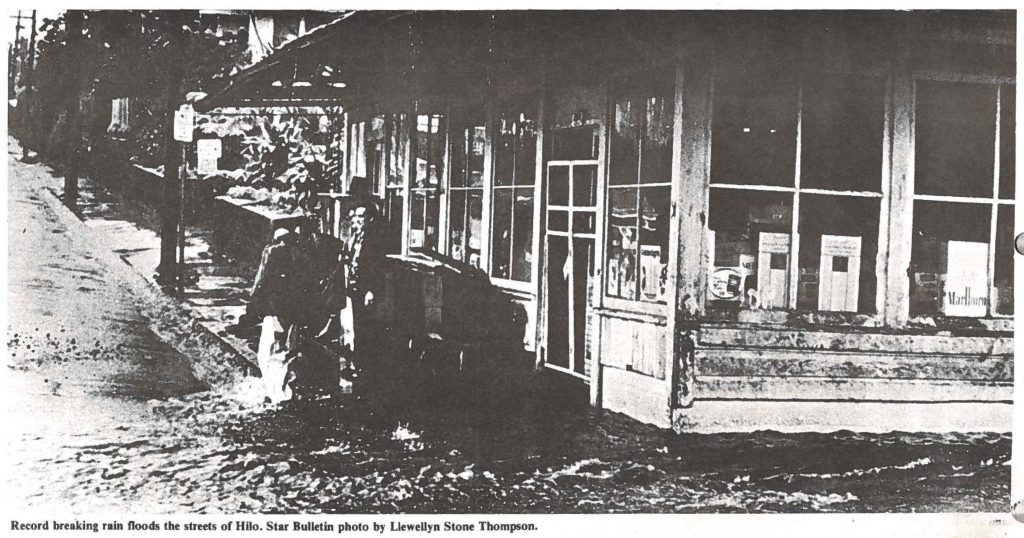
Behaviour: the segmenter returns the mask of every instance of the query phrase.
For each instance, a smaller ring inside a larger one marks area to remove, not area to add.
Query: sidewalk
[[[190,230],[186,242],[186,263],[197,270],[199,278],[189,284],[180,298],[169,297],[153,281],[159,258],[160,237],[147,220],[146,211],[131,207],[117,208],[118,201],[108,197],[88,179],[81,180],[81,197],[77,214],[65,207],[60,200],[64,180],[43,164],[25,164],[15,159],[21,153],[16,140],[8,139],[9,204],[11,215],[8,231],[11,236],[20,223],[26,234],[31,227],[39,234],[42,218],[34,212],[30,215],[20,210],[23,203],[32,204],[48,213],[47,218],[60,227],[60,233],[70,238],[70,245],[56,245],[49,248],[66,263],[80,263],[82,258],[97,266],[105,278],[113,278],[129,289],[153,333],[190,359],[195,376],[210,387],[228,384],[255,370],[254,344],[233,336],[225,331],[245,309],[248,281],[228,264],[213,264],[201,231]],[[16,319],[31,309],[38,297],[26,297],[16,302],[12,275],[11,289],[11,318]],[[74,304],[77,297],[89,290],[55,289],[62,305]],[[23,254],[13,247],[19,242],[12,237],[10,259],[12,271],[20,264],[41,263],[22,259]],[[36,238],[28,248],[47,248]],[[68,322],[74,312],[65,312]]]

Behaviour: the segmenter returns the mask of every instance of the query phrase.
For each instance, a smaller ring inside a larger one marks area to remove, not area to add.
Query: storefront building
[[[591,404],[677,430],[814,429],[1008,430],[1013,376],[1013,250],[1015,198],[1015,15],[1001,12],[914,13],[422,12],[355,16],[267,59],[312,72],[325,61],[348,79],[336,98],[347,109],[346,177],[367,177],[386,211],[396,272],[418,264],[417,251],[432,250],[477,267],[519,304],[528,317],[521,341],[540,367],[590,386]],[[270,83],[276,71],[266,67],[247,84]]]

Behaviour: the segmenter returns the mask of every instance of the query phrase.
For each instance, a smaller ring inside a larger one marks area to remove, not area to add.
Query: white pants
[[[351,350],[355,350],[354,335],[353,300],[347,300],[344,308],[340,312],[339,317],[340,333],[339,338],[341,346],[348,345]]]
[[[277,343],[284,340],[284,330],[276,316],[266,316],[263,320],[257,355],[258,362],[266,395],[273,403],[291,399],[292,390],[288,383],[288,366],[286,362],[286,347]]]

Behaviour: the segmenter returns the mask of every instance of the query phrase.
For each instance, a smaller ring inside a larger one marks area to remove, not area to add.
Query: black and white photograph
[[[385,532],[534,534],[552,514],[905,514],[992,514],[1002,520],[965,534],[1003,536],[1024,490],[1011,492],[1014,373],[1015,258],[1024,247],[1015,223],[1017,11],[993,9],[629,9],[450,8],[428,3],[416,9],[66,9],[11,5],[3,22],[8,49],[4,461],[5,533],[135,531],[94,514],[181,516],[201,526],[235,515],[234,531],[347,531],[339,515],[367,515]],[[333,528],[302,528],[298,518],[313,514]]]

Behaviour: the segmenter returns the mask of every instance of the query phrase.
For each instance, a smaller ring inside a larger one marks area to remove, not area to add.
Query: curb
[[[133,292],[140,301],[139,307],[145,318],[149,320],[148,326],[155,334],[189,359],[194,373],[198,379],[212,387],[221,387],[231,385],[250,375],[259,375],[255,352],[245,347],[242,341],[233,342],[213,331],[198,313],[181,301],[167,295],[158,285],[118,254],[110,250],[104,243],[103,239],[106,234],[90,228],[70,209],[65,206],[51,186],[43,183],[40,198],[64,226],[84,241],[99,262],[116,274],[119,283]],[[41,164],[24,166],[39,166],[44,170],[51,167]]]

